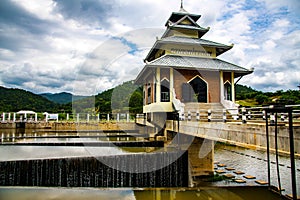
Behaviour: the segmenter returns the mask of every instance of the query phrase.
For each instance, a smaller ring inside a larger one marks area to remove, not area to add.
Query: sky
[[[165,30],[164,26],[171,13],[179,11],[180,5],[180,0],[106,0],[1,0],[0,7],[0,85],[4,87],[24,89],[36,93],[49,93],[69,92],[79,95],[93,95],[118,85],[126,81],[134,80],[144,66],[143,60],[154,43],[157,37],[161,37]],[[297,90],[300,82],[300,0],[184,0],[184,9],[190,13],[201,14],[198,24],[203,27],[210,27],[210,31],[202,38],[229,45],[233,43],[235,47],[218,58],[249,69],[254,68],[255,72],[242,78],[239,83],[262,91]]]

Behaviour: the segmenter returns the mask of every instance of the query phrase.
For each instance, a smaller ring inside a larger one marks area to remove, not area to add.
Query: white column
[[[97,122],[101,121],[100,120],[100,114],[97,114]]]
[[[79,122],[80,118],[79,119],[79,114],[77,114],[77,122]]]
[[[69,121],[69,113],[67,113],[66,120]]]
[[[161,75],[160,73],[161,71],[159,67],[157,67],[156,70],[156,101],[157,103],[161,102]]]
[[[225,99],[224,96],[224,84],[223,71],[220,71],[220,101],[224,100]]]
[[[26,114],[25,112],[24,117],[27,121],[27,113]]]
[[[5,112],[3,112],[3,114],[2,117],[3,115],[2,121],[5,122]]]
[[[118,123],[120,119],[119,114],[118,112],[117,114],[117,121]]]
[[[16,120],[16,113],[13,113],[13,122],[17,121]]]
[[[127,118],[127,122],[131,121],[130,120],[129,115],[129,113],[125,114],[128,116],[126,116]]]
[[[107,116],[107,120],[109,123],[110,119],[110,114],[108,112]]]
[[[8,121],[12,120],[11,119],[11,113],[8,113]]]
[[[48,122],[48,113],[46,113],[46,122]]]
[[[232,98],[232,102],[235,102],[235,89],[234,76],[234,72],[231,72],[231,85],[232,89],[231,87],[232,95],[231,93]]]
[[[89,122],[90,114],[87,114],[87,122]]]
[[[37,119],[37,113],[35,113],[35,122],[39,121]]]
[[[170,95],[170,99],[172,102],[173,98],[173,94],[174,82],[174,73],[173,68],[170,68],[170,89],[169,87]]]

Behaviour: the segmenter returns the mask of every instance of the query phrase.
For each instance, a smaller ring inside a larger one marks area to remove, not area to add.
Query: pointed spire
[[[179,12],[183,12],[187,13],[187,12],[183,7],[183,0],[181,0],[181,4]]]

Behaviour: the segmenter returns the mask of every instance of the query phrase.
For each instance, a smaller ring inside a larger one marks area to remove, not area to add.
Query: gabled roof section
[[[188,16],[195,22],[196,22],[200,19],[201,15],[195,14],[191,14],[187,12],[173,12],[167,21],[165,25],[166,26],[168,26],[170,22],[174,24],[176,23],[183,18],[183,17]]]
[[[185,16],[175,23],[175,25],[189,25],[187,24],[181,23],[186,20],[190,22],[190,25],[188,26],[200,27],[190,16],[186,15]],[[168,26],[172,26],[174,24],[170,22],[168,25]]]

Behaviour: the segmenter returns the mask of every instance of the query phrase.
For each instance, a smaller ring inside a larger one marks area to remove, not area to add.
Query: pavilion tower
[[[138,84],[143,85],[144,97],[144,105],[143,109],[144,113],[167,112],[177,112],[182,111],[183,104],[194,103],[219,103],[227,108],[235,106],[235,78],[240,78],[253,72],[253,70],[249,70],[234,64],[218,59],[217,57],[231,49],[233,45],[227,45],[203,39],[202,37],[208,32],[210,28],[203,28],[197,22],[202,16],[198,14],[191,14],[184,9],[181,1],[181,6],[179,12],[173,12],[165,24],[166,29],[161,38],[157,40],[144,60],[145,66],[134,81]]]

